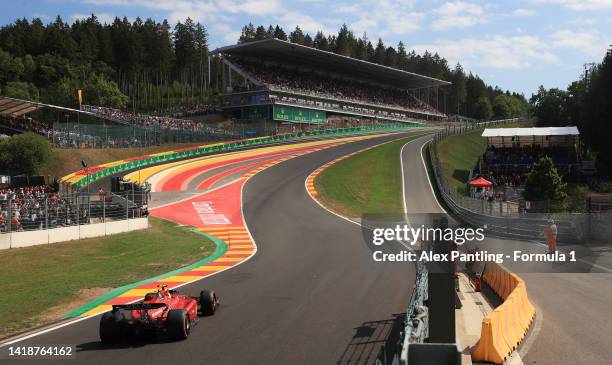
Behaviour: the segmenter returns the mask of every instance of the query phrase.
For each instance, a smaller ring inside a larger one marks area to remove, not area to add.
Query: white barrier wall
[[[7,233],[0,234],[0,250],[5,249],[32,246],[87,238],[98,237],[148,228],[148,217],[125,220],[114,221],[84,225],[56,228],[45,230],[28,231]]]

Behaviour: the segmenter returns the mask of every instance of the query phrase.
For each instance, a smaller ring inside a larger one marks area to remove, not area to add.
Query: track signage
[[[295,107],[280,105],[274,105],[273,116],[275,120],[293,122],[305,123],[322,124],[327,122],[326,116],[326,112]]]

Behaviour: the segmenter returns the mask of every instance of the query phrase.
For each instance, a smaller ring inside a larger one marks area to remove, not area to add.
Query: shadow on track
[[[386,352],[387,358],[392,358],[394,354],[400,338],[401,331],[403,330],[406,317],[405,313],[393,314],[393,318],[375,321],[364,322],[360,326],[355,328],[355,333],[337,363],[338,365],[349,364],[373,364],[382,352]]]

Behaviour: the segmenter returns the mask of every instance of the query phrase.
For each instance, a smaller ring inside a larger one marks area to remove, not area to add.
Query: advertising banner
[[[327,122],[326,116],[326,112],[313,110],[302,108],[288,106],[278,105],[274,105],[273,118],[275,120],[293,122],[308,123],[319,124],[323,124]]]

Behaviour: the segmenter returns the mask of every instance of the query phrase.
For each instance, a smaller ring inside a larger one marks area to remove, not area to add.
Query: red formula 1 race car
[[[123,305],[113,305],[112,311],[106,313],[101,317],[99,330],[100,338],[103,343],[117,343],[128,337],[150,334],[156,335],[163,335],[172,340],[182,340],[187,338],[193,325],[197,324],[199,319],[197,315],[204,316],[214,315],[220,300],[213,290],[201,290],[199,297],[194,297],[180,294],[175,290],[168,290],[166,285],[161,285],[156,292],[146,294],[143,302]]]

